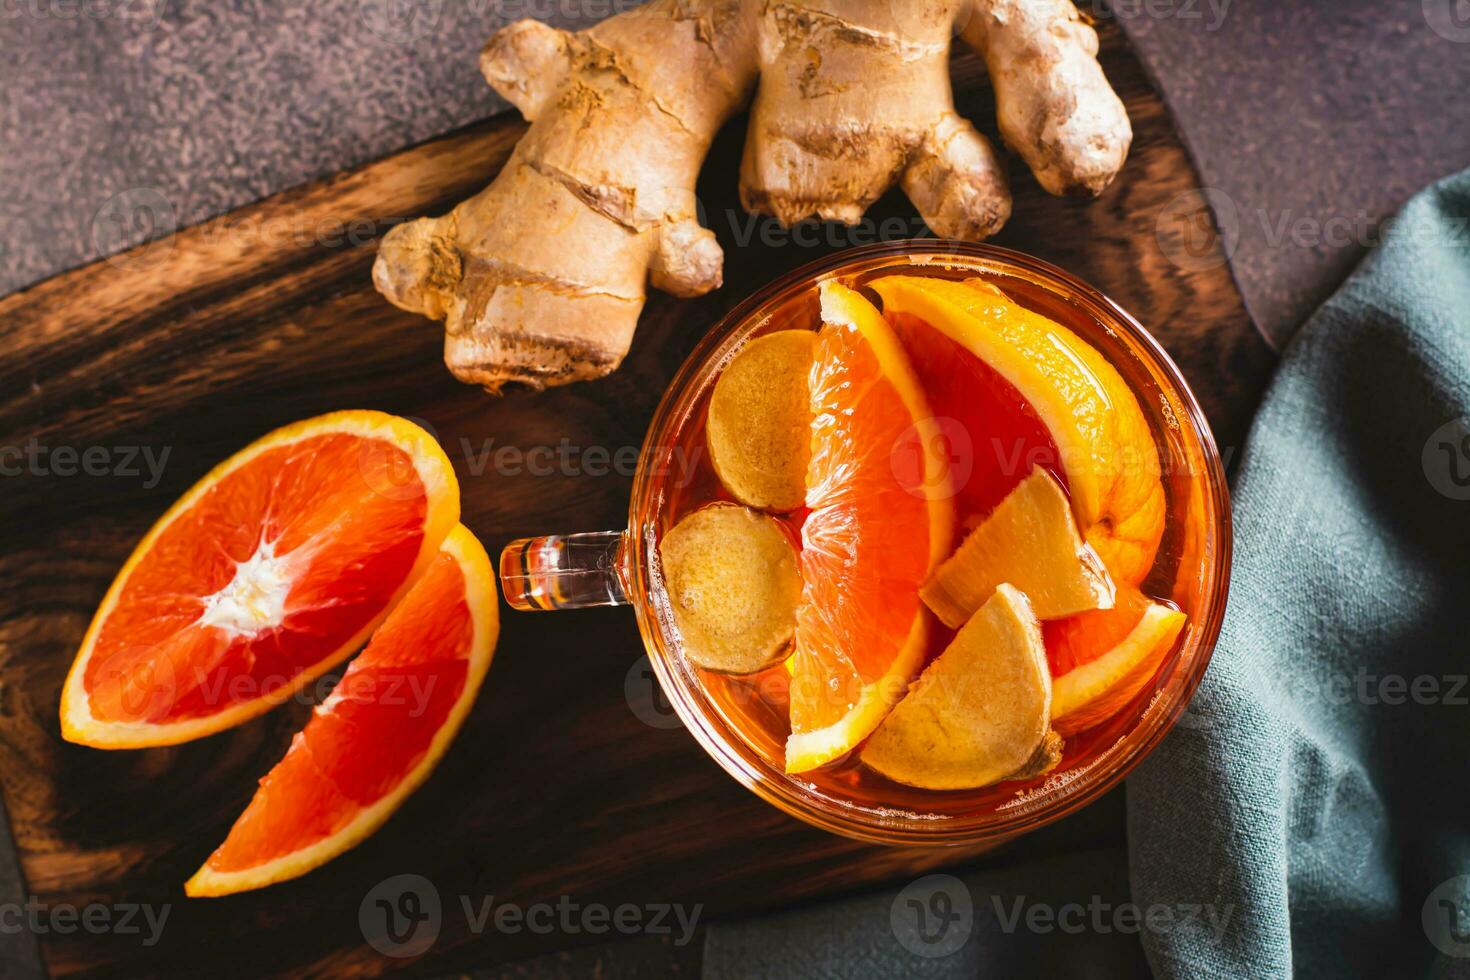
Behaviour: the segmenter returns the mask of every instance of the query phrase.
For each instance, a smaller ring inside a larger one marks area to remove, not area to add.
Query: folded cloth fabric
[[[1224,629],[1205,679],[1182,722],[1127,781],[1130,882],[1136,904],[1210,908],[1228,926],[1217,933],[1199,923],[1142,932],[1152,968],[1160,977],[1470,975],[1470,645],[1470,177],[1470,170],[1429,187],[1407,205],[1357,272],[1293,339],[1259,410],[1236,480],[1233,576]]]
[[[900,891],[855,897],[748,922],[712,925],[706,932],[702,974],[704,980],[798,980],[972,980],[977,977],[1147,976],[1147,966],[1138,942],[1139,925],[1127,916],[1127,864],[1122,848],[1102,848],[998,864],[993,859],[983,872],[920,876]]]

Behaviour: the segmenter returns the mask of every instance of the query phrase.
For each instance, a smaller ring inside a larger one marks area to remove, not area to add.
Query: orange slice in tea
[[[1156,447],[1138,401],[1116,369],[1099,352],[1061,324],[1020,305],[983,280],[957,281],[895,274],[871,282],[910,355],[942,426],[956,426],[959,432],[949,432],[950,452],[963,457],[953,461],[962,517],[982,518],[1038,463],[1055,472],[1066,485],[1080,529],[1116,580],[1134,585],[1142,581],[1151,566],[1164,530],[1165,502]]]
[[[1053,683],[1053,711],[1055,728],[1065,736],[1089,728],[1114,715],[1138,694],[1154,675],[1185,624],[1187,616],[1173,607],[1150,600],[1132,587],[1119,589],[1114,609],[1089,612],[1042,624]]]
[[[1001,583],[1009,583],[1025,593],[1037,618],[1053,619],[1114,605],[1114,585],[1094,552],[1080,539],[1067,498],[1052,476],[1038,467],[1002,500],[921,588],[923,601],[950,628],[961,628],[990,597]]]
[[[224,841],[185,886],[190,896],[217,896],[257,888],[304,874],[366,839],[429,776],[463,723],[489,666],[498,634],[498,614],[494,574],[487,554],[473,535],[461,526],[450,533],[427,569],[395,608],[292,742],[284,758],[262,779],[255,795]]]
[[[788,772],[805,772],[850,752],[882,722],[923,662],[930,624],[917,588],[951,549],[954,515],[945,462],[939,454],[940,440],[921,388],[895,335],[870,302],[852,290],[830,281],[820,288],[824,326],[818,334],[811,377],[812,430],[801,557],[803,592],[798,611],[790,697],[791,732],[785,753]]]
[[[1056,764],[1060,756],[1061,740],[1049,731],[1052,687],[1038,622],[1024,594],[1003,582],[955,636],[953,641],[929,666],[864,746],[861,755],[863,763],[894,781],[921,788],[941,790],[978,788],[1011,777],[1032,778]]]
[[[356,651],[436,554],[441,542],[459,518],[459,493],[451,464],[434,438],[408,421],[372,411],[346,411],[309,419],[272,432],[216,467],[169,509],[137,546],[101,603],[65,682],[60,711],[64,738],[102,748],[129,748],[172,744],[208,735],[259,715]]]

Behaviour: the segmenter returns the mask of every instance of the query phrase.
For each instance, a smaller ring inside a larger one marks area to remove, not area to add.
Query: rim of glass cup
[[[1204,413],[1177,366],[1151,334],[1127,311],[1096,288],[1042,259],[997,246],[928,239],[915,239],[848,249],[803,265],[753,292],[713,325],[677,371],[654,414],[638,460],[630,501],[625,566],[628,599],[634,608],[653,671],[682,724],[725,771],[765,801],[819,828],[870,843],[960,845],[1001,841],[1060,819],[1109,792],[1162,740],[1187,707],[1213,655],[1228,599],[1232,541],[1229,493],[1220,456]],[[711,374],[761,323],[751,316],[784,294],[862,265],[867,272],[883,257],[902,265],[923,259],[1026,273],[1025,278],[1088,310],[1103,326],[1127,337],[1187,415],[1202,456],[1206,511],[1214,516],[1217,536],[1206,568],[1213,586],[1203,591],[1208,608],[1169,666],[1170,673],[1131,729],[1083,768],[1066,771],[996,810],[946,815],[872,806],[831,796],[767,760],[757,763],[744,752],[719,732],[720,722],[708,716],[696,673],[667,643],[672,618],[658,591],[655,549],[658,478],[653,456],[667,446],[675,424],[689,415]]]

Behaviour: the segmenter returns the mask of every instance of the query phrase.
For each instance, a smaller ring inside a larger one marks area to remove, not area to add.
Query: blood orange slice
[[[427,570],[392,612],[291,745],[285,757],[260,782],[259,789],[222,844],[185,886],[190,896],[216,896],[257,888],[304,874],[359,843],[376,830],[429,775],[463,723],[488,669],[498,633],[496,590],[491,564],[481,544],[463,527],[454,528]]]
[[[437,552],[441,541],[458,520],[460,493],[449,461],[431,435],[407,421],[375,411],[346,411],[309,419],[272,432],[216,467],[169,509],[137,546],[101,603],[68,675],[61,701],[61,732],[70,741],[106,748],[129,748],[174,744],[216,732],[261,714],[358,649]]]
[[[798,610],[790,699],[791,734],[785,751],[788,772],[804,772],[840,757],[873,732],[904,693],[923,660],[930,622],[918,596],[918,587],[952,548],[954,513],[945,460],[939,454],[941,439],[911,366],[890,327],[866,299],[846,287],[828,281],[820,292],[824,325],[817,338],[811,375],[812,439],[805,497],[810,512],[802,527],[803,594]]]
[[[1099,352],[1066,327],[1015,302],[994,286],[980,280],[959,282],[929,277],[895,275],[875,279],[870,285],[882,297],[885,313],[895,324],[938,415],[954,421],[973,442],[963,460],[968,470],[958,488],[965,519],[982,517],[1039,463],[1059,476],[1068,491],[1080,530],[1117,581],[1138,585],[1150,570],[1164,530],[1165,502],[1157,450],[1137,398],[1117,370]]]

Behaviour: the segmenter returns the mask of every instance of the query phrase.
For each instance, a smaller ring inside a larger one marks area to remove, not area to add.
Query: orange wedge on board
[[[1173,607],[1150,600],[1132,587],[1119,589],[1113,609],[1092,611],[1042,624],[1053,685],[1053,727],[1065,736],[1091,727],[1115,714],[1138,694],[1154,675],[1186,623],[1186,615]]]
[[[1080,530],[1117,582],[1139,584],[1150,570],[1164,529],[1165,503],[1157,450],[1137,399],[1113,366],[1069,329],[1012,301],[997,288],[981,280],[958,281],[898,275],[878,278],[870,283],[907,348],[937,416],[960,429],[969,450],[953,468],[966,471],[956,482],[963,517],[982,517],[1038,463],[1055,471],[1067,488]]]
[[[448,535],[426,571],[397,605],[291,745],[284,758],[262,779],[255,795],[222,844],[185,886],[190,896],[217,896],[265,886],[302,875],[356,845],[376,830],[429,775],[464,722],[491,661],[499,627],[494,572],[482,545],[461,525]]]
[[[792,773],[811,770],[846,754],[873,731],[902,696],[924,660],[930,625],[917,588],[951,549],[954,523],[953,501],[937,431],[923,393],[897,337],[870,302],[852,290],[829,281],[821,289],[823,327],[817,337],[810,379],[812,426],[801,559],[803,592],[797,613],[795,653],[791,661],[790,734],[786,748],[786,769]]]
[[[174,744],[212,734],[261,714],[355,652],[433,559],[459,515],[459,492],[450,462],[432,436],[405,420],[373,411],[344,411],[302,421],[270,433],[217,466],[177,501],[144,537],[115,579],[87,632],[64,685],[60,709],[62,733],[69,740],[108,749]]]

